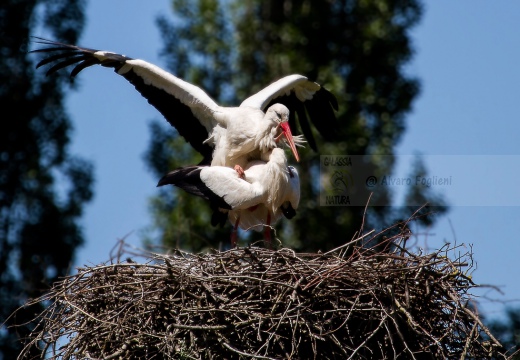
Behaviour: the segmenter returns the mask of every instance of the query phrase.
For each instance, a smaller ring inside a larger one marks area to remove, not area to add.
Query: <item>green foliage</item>
[[[420,223],[425,226],[431,226],[437,217],[447,211],[448,207],[445,199],[441,196],[433,191],[431,187],[427,187],[421,186],[416,183],[409,187],[405,199],[405,204],[414,204],[417,206],[404,206],[395,212],[404,220],[409,217],[411,213],[415,213],[419,218]],[[417,156],[412,166],[412,171],[409,177],[413,179],[418,178],[427,178],[428,176],[427,170],[420,156]],[[416,207],[420,204],[426,204],[420,208]]]
[[[173,0],[174,20],[170,22],[163,17],[158,21],[166,41],[163,55],[167,55],[169,68],[176,74],[204,88],[209,94],[220,102],[238,104],[238,99],[244,99],[280,77],[295,73],[303,74],[323,85],[338,97],[340,109],[337,114],[340,130],[339,141],[326,142],[316,137],[320,154],[365,155],[366,167],[375,174],[391,174],[395,161],[378,162],[377,155],[392,155],[405,130],[405,115],[411,110],[413,101],[419,91],[419,82],[403,70],[413,53],[408,32],[421,18],[421,6],[418,0],[336,1],[301,0],[287,1],[223,1],[209,0],[189,1]],[[297,165],[300,170],[302,199],[296,217],[290,221],[282,221],[278,226],[278,234],[285,245],[301,250],[329,249],[350,240],[363,223],[365,207],[319,207],[319,188],[316,183],[319,173],[319,155],[308,148],[302,151],[302,161]],[[389,207],[393,194],[384,192],[371,198],[373,204],[384,204],[369,207],[365,227],[386,227],[392,222],[412,215],[415,209]],[[167,200],[176,205],[172,212],[208,212],[209,206],[189,204],[185,194],[174,193],[175,200],[163,198],[155,201],[155,216],[161,218],[163,225],[172,216],[170,210],[156,205]],[[192,219],[191,232],[205,233],[209,224]],[[180,242],[181,247],[197,249],[201,247],[198,243]],[[182,228],[188,224],[170,223],[168,229]],[[163,233],[161,240],[166,241],[171,235],[167,235],[159,223],[159,231]],[[221,240],[211,234],[209,240],[214,246]],[[154,168],[158,176],[172,169]],[[194,159],[186,158],[182,165],[195,164]],[[153,143],[149,157],[164,156],[154,152]],[[436,209],[441,213],[447,210],[443,203]],[[426,203],[432,194],[420,194]],[[169,147],[168,154],[176,154]],[[416,199],[419,194],[410,194]],[[434,221],[429,218],[424,224]],[[172,141],[184,141],[178,138]]]
[[[0,10],[0,54],[0,106],[4,115],[0,125],[0,245],[0,318],[5,319],[29,298],[40,296],[57,278],[67,274],[77,248],[83,241],[82,232],[77,222],[82,213],[84,203],[92,197],[92,167],[88,162],[68,154],[67,148],[70,138],[70,121],[64,110],[64,98],[63,87],[68,83],[67,74],[46,79],[43,72],[34,73],[35,59],[27,54],[30,33],[37,27],[51,33],[53,37],[75,43],[83,26],[83,1],[69,1],[57,0],[50,2],[37,1],[27,2],[7,0]],[[30,321],[38,309],[27,307],[5,325],[26,324],[20,328],[8,327],[0,331],[0,358],[15,359],[22,345],[18,338],[25,336],[32,327]]]

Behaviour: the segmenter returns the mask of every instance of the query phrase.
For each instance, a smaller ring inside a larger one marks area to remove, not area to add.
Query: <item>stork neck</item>
[[[258,124],[257,133],[257,145],[261,150],[262,152],[269,151],[276,147],[275,137],[277,127],[275,122],[273,125],[273,121],[268,119],[264,118],[264,120]]]
[[[272,151],[268,162],[267,163],[267,171],[269,182],[268,187],[270,190],[269,196],[272,207],[271,211],[275,213],[277,209],[281,206],[284,200],[284,194],[286,194],[289,183],[287,163],[284,151],[278,148]]]

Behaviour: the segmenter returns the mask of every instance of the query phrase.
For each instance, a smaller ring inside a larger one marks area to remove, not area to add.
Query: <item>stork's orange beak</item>
[[[301,161],[300,160],[298,152],[295,145],[291,131],[289,125],[288,121],[280,123],[280,127],[282,128],[282,132],[284,136],[285,136],[294,155],[297,162]]]

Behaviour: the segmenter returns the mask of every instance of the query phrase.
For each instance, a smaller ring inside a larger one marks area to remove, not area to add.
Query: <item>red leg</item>
[[[266,244],[269,249],[272,249],[271,234],[270,235],[271,229],[270,224],[271,218],[270,213],[268,210],[267,218],[264,230],[264,236]]]
[[[237,246],[237,231],[240,219],[240,216],[238,216],[231,234],[231,246],[232,248],[236,248]]]
[[[245,173],[242,167],[238,164],[234,166],[234,169],[238,174],[240,178],[245,179]]]

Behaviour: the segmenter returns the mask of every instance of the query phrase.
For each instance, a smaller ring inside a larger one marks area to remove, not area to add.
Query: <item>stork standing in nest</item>
[[[265,224],[264,237],[269,247],[271,246],[271,238],[270,233],[271,227],[283,216],[289,219],[294,218],[300,199],[300,186],[298,173],[294,167],[287,165],[287,160],[283,149],[276,148],[271,151],[267,162],[256,160],[247,164],[242,175],[232,168],[220,166],[190,166],[177,169],[167,174],[159,181],[158,186],[171,184],[180,188],[191,194],[201,197],[209,201],[214,211],[212,223],[216,225],[227,217],[234,226],[231,238],[232,247],[236,247],[237,239],[236,233],[239,226],[245,230],[252,229],[260,231]]]

